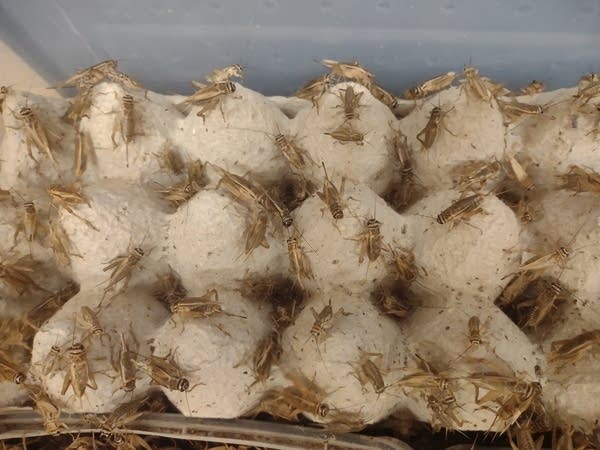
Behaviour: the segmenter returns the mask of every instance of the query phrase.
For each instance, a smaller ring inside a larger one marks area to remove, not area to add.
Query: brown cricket
[[[245,241],[245,249],[244,251],[245,255],[250,255],[254,250],[260,246],[265,248],[269,248],[269,244],[266,238],[266,234],[268,222],[268,216],[265,209],[257,205],[256,207],[252,208],[253,212],[253,216],[248,222],[244,231],[243,237]]]
[[[568,364],[573,364],[583,358],[588,353],[589,353],[596,344],[600,343],[600,329],[585,331],[571,338],[554,341],[551,344],[551,352],[548,358],[549,362],[560,365],[561,367]]]
[[[491,402],[497,404],[496,416],[490,426],[490,430],[498,419],[505,423],[504,432],[525,413],[528,411],[534,412],[541,415],[545,415],[545,410],[541,401],[541,397],[542,389],[540,384],[536,382],[528,382],[513,375],[504,375],[492,372],[471,373],[466,379],[475,386],[475,403],[480,404]],[[479,397],[481,388],[487,392],[482,397]]]
[[[3,114],[4,110],[3,108],[4,104],[5,101],[9,94],[9,90],[7,86],[0,86],[0,114]]]
[[[497,177],[498,175],[503,169],[502,162],[495,160],[491,162],[483,161],[469,161],[453,168],[452,171],[456,176],[455,185],[464,191],[471,189],[482,189],[488,181]]]
[[[377,99],[384,104],[394,113],[398,105],[398,100],[395,95],[387,91],[376,83],[372,83],[370,89],[371,94]]]
[[[417,86],[415,86],[404,91],[403,95],[405,99],[412,100],[420,99],[445,89],[452,85],[452,84],[456,78],[456,73],[452,71],[442,74],[441,74],[428,80]]]
[[[190,383],[184,372],[176,362],[174,352],[170,351],[163,357],[153,355],[144,358],[144,361],[140,361],[134,360],[133,363],[150,377],[154,383],[171,390],[176,390],[180,392],[188,392],[201,383],[195,385],[190,388]]]
[[[64,287],[44,300],[29,311],[25,317],[25,322],[31,327],[36,330],[38,329],[60,309],[65,303],[79,292],[80,286],[76,283],[72,281],[68,281]]]
[[[399,164],[400,181],[390,189],[386,195],[386,201],[391,204],[396,211],[400,212],[413,203],[420,195],[422,188],[418,182],[415,172],[411,155],[412,150],[408,143],[407,138],[403,133],[398,130],[394,132],[394,136],[391,142],[392,148],[397,157]]]
[[[103,272],[112,271],[109,278],[108,283],[104,290],[103,299],[108,292],[115,288],[118,283],[122,281],[123,283],[121,288],[117,292],[115,296],[125,291],[127,288],[133,274],[133,270],[137,267],[140,261],[145,256],[145,251],[140,247],[136,247],[127,254],[117,256],[108,262],[106,266],[103,268]]]
[[[504,202],[514,213],[519,218],[523,224],[528,224],[538,219],[540,211],[529,202],[528,194],[518,191],[507,190],[498,194],[498,198]]]
[[[417,134],[416,138],[422,145],[424,149],[430,149],[437,139],[443,127],[450,135],[457,136],[447,128],[444,123],[444,116],[449,112],[443,112],[440,107],[437,106],[432,108],[428,121],[424,128]]]
[[[512,450],[541,450],[543,445],[544,437],[540,436],[535,442],[532,436],[531,430],[527,424],[520,425],[516,424],[508,429],[509,442]],[[516,443],[513,439],[513,433],[516,438]]]
[[[13,357],[4,350],[0,350],[0,381],[11,382],[17,384],[22,384],[26,379],[26,374],[16,361],[14,361]]]
[[[318,312],[312,307],[310,309],[314,319],[313,323],[310,330],[310,336],[314,339],[317,346],[324,340],[326,339],[335,322],[340,316],[350,314],[345,312],[343,308],[339,308],[334,313],[332,306],[332,302],[330,298],[328,304],[325,306]]]
[[[57,88],[78,87],[92,76],[95,72],[103,75],[108,72],[116,70],[118,62],[115,60],[105,60],[91,66],[85,69],[79,70],[71,77],[53,88]]]
[[[90,79],[85,81],[82,85],[78,87],[78,94],[74,97],[65,113],[61,118],[66,122],[74,127],[79,128],[82,119],[85,117],[89,118],[89,111],[93,104],[93,93],[92,89],[94,85],[100,82],[105,76],[99,72],[94,72]]]
[[[115,450],[130,450],[135,449],[154,450],[157,448],[152,446],[147,442],[146,438],[134,433],[118,433],[116,440],[114,434],[111,444],[115,446]]]
[[[575,195],[582,192],[589,192],[600,193],[600,174],[590,169],[586,169],[580,166],[572,165],[567,173],[557,176],[559,183],[559,188],[575,191]]]
[[[221,68],[213,69],[210,74],[205,77],[209,83],[222,83],[230,81],[231,78],[243,79],[243,67],[237,63],[233,65]]]
[[[536,104],[530,104],[514,101],[507,102],[500,100],[496,100],[502,112],[506,117],[506,123],[510,123],[519,118],[525,116],[530,116],[543,114],[545,110],[544,106]]]
[[[220,302],[219,301],[218,291],[215,289],[210,289],[203,296],[197,297],[186,297],[170,305],[170,309],[173,314],[178,314],[184,317],[193,318],[207,318],[217,314],[222,314],[233,317],[246,318],[245,316],[237,315],[224,311]]]
[[[16,347],[20,347],[27,352],[32,352],[31,343],[36,330],[31,327],[27,322],[26,317],[21,316],[17,317],[3,318],[0,322],[0,340],[4,348]]]
[[[482,342],[480,326],[480,320],[478,316],[470,316],[468,323],[468,331],[469,343],[474,346],[481,345]]]
[[[0,281],[15,290],[20,295],[31,289],[33,290],[48,291],[36,283],[35,283],[30,274],[32,274],[36,271],[37,263],[29,256],[24,256],[14,261],[6,260],[4,261],[0,260]]]
[[[325,176],[322,191],[316,193],[319,197],[328,207],[334,219],[338,220],[344,217],[342,196],[345,184],[345,178],[342,177],[340,189],[338,190],[329,178],[324,162],[322,162]]]
[[[594,76],[589,78],[585,86],[580,86],[577,93],[574,97],[577,100],[584,101],[580,104],[583,106],[587,105],[592,99],[600,95],[600,80],[598,80],[598,75],[594,73]]]
[[[289,272],[293,274],[296,278],[300,287],[303,287],[302,279],[313,279],[314,277],[310,263],[302,247],[299,242],[297,237],[291,237],[287,239],[287,244],[289,264]]]
[[[304,375],[300,374],[286,372],[285,375],[292,383],[290,386],[273,388],[266,392],[255,412],[264,411],[275,416],[291,421],[297,421],[300,414],[307,413],[323,418],[327,417],[330,412],[330,407],[322,400],[326,396],[325,392],[314,383],[307,379]]]
[[[460,199],[454,202],[448,207],[438,214],[436,221],[441,225],[449,223],[453,225],[461,221],[468,221],[469,218],[484,211],[481,205],[484,199],[484,196],[480,194],[474,194]]]
[[[471,316],[468,321],[467,325],[468,335],[467,335],[469,343],[465,350],[460,353],[455,359],[457,360],[461,358],[473,348],[478,347],[484,342],[481,335],[481,324],[480,320],[478,316]]]
[[[185,168],[185,164],[179,152],[178,152],[173,148],[167,147],[158,153],[154,153],[158,160],[159,165],[162,169],[166,169],[174,175],[181,175]]]
[[[196,160],[183,166],[182,170],[186,167],[186,179],[169,186],[163,186],[159,183],[156,183],[162,188],[155,191],[161,195],[163,200],[169,202],[172,206],[176,208],[188,201],[200,191],[205,184],[204,179],[204,165],[201,160]],[[170,164],[176,164],[174,157],[169,157]],[[175,171],[175,166],[172,170]]]
[[[374,218],[369,218],[364,225],[364,229],[356,239],[360,242],[359,264],[363,262],[366,254],[370,262],[374,262],[380,256],[382,249],[382,241],[383,239],[380,228],[382,224]]]
[[[80,220],[88,226],[96,231],[100,230],[90,221],[75,212],[73,208],[83,204],[90,206],[90,204],[81,191],[81,186],[77,183],[69,185],[52,185],[47,190],[52,206],[58,210],[61,208]]]
[[[244,177],[239,176],[218,167],[214,166],[221,174],[221,178],[217,184],[217,190],[221,185],[231,194],[233,198],[246,206],[249,206],[244,202],[249,202],[254,207],[261,207],[267,210],[276,212],[280,217],[284,226],[288,227],[292,225],[293,219],[286,208],[280,204],[271,196],[267,192],[261,185],[255,183]]]
[[[46,376],[55,371],[59,366],[60,362],[62,358],[62,349],[57,345],[52,345],[47,355],[42,364],[41,373]]]
[[[25,137],[26,145],[29,157],[35,162],[38,163],[32,152],[32,144],[36,146],[40,152],[44,152],[56,168],[58,166],[48,139],[49,130],[45,127],[37,116],[30,107],[22,107],[15,117],[23,123],[21,128],[25,128]]]
[[[515,302],[518,297],[525,291],[528,286],[541,276],[541,270],[524,270],[526,271],[521,271],[514,275],[510,282],[506,286],[495,301],[495,304],[501,307],[507,306]]]
[[[318,107],[318,101],[321,97],[335,82],[334,77],[330,74],[325,74],[310,80],[297,91],[294,94],[294,96],[311,101],[314,107]]]
[[[293,223],[293,218],[291,217],[289,209],[282,203],[269,194],[265,189],[263,195],[259,198],[258,203],[262,208],[269,211],[274,212],[280,217],[282,225],[288,229]]]
[[[120,131],[122,142],[124,143],[126,152],[126,166],[129,167],[129,161],[128,157],[129,153],[129,145],[134,142],[135,136],[139,134],[136,129],[137,125],[135,105],[136,101],[130,94],[126,94],[121,99],[121,111],[116,115],[111,134],[111,139],[115,150],[118,146],[115,138],[117,131]]]
[[[235,84],[229,81],[216,83],[201,87],[197,91],[177,105],[178,106],[186,108],[191,105],[202,104],[205,102],[220,98],[220,97],[234,93],[236,90]]]
[[[135,364],[139,348],[139,343],[131,330],[130,332],[133,342],[132,350],[125,340],[124,332],[120,332],[120,345],[117,354],[117,359],[111,362],[113,367],[118,374],[121,382],[121,389],[126,392],[132,392],[136,386],[136,382],[137,368]]]
[[[113,443],[119,445],[123,439],[122,433],[119,430],[123,429],[128,424],[138,419],[144,415],[147,411],[140,411],[141,408],[148,398],[149,397],[144,397],[119,404],[110,414],[104,415],[97,418],[98,424],[97,424],[101,431],[100,434],[102,437],[107,438]]]
[[[98,337],[101,341],[103,337],[107,336],[110,342],[111,338],[109,334],[105,332],[98,318],[98,314],[91,309],[90,307],[86,306],[81,306],[76,316],[76,320],[79,325],[84,329],[88,331],[93,336]]]
[[[84,131],[82,132],[78,132],[72,171],[74,176],[76,180],[80,179],[87,168],[88,158],[92,151],[93,147],[90,135]]]
[[[478,70],[473,67],[465,66],[463,70],[464,79],[460,81],[462,89],[466,89],[467,92],[483,101],[491,101],[493,95],[487,83],[489,80],[480,76]]]
[[[364,93],[362,92],[355,93],[353,86],[349,86],[344,89],[341,89],[337,94],[343,104],[335,106],[337,107],[342,107],[344,115],[345,121],[349,121],[354,119],[358,119],[359,115],[357,111],[361,105],[360,101]]]
[[[330,136],[338,142],[344,145],[348,143],[353,143],[360,146],[364,145],[365,134],[358,131],[348,124],[342,124],[336,129],[330,132],[326,132],[323,134]]]
[[[370,358],[374,356],[377,357],[381,357],[382,353],[367,352],[359,348],[361,354],[355,368],[356,376],[363,387],[367,384],[371,384],[375,393],[380,394],[386,389],[386,386],[381,371],[376,363]]]
[[[535,189],[535,184],[532,178],[514,156],[508,154],[506,158],[507,159],[511,174],[522,187],[530,191]]]
[[[275,144],[287,160],[292,167],[299,171],[303,170],[306,166],[307,159],[310,160],[310,156],[306,150],[298,145],[294,139],[280,133],[275,136]]]
[[[196,116],[202,118],[204,124],[209,113],[210,113],[218,107],[220,108],[221,113],[224,122],[226,121],[224,113],[221,102],[221,95],[210,99],[201,103],[201,108],[196,112]]]
[[[533,271],[542,270],[555,265],[563,267],[570,255],[570,249],[566,246],[561,246],[550,252],[540,255],[533,256],[519,266],[519,271]]]
[[[417,368],[392,384],[399,386],[399,387],[417,389],[427,399],[428,405],[434,415],[435,426],[438,427],[437,422],[441,422],[442,426],[452,428],[454,424],[462,424],[455,411],[458,406],[455,396],[450,386],[451,379],[447,377],[447,371],[442,372],[433,367],[433,365],[418,355],[415,355],[415,360],[417,364]]]
[[[143,85],[132,77],[126,73],[115,70],[108,70],[105,75],[108,80],[121,84],[124,88],[139,89],[144,89]]]
[[[246,177],[240,176],[227,171],[217,166],[214,166],[221,175],[216,187],[217,189],[222,186],[238,201],[242,201],[255,202],[259,203],[264,196],[265,189],[257,183],[255,183]]]
[[[396,130],[392,128],[393,134],[393,138],[389,141],[400,166],[400,172],[403,179],[411,177],[414,175],[413,168],[413,164],[411,156],[411,147],[409,146],[407,136],[403,134],[400,130]]]
[[[61,429],[68,429],[67,425],[61,422],[60,421],[61,409],[51,399],[42,386],[26,386],[30,396],[34,403],[34,409],[42,418],[46,432],[51,435],[54,435],[59,433]]]
[[[426,394],[427,406],[432,412],[432,421],[431,426],[434,431],[439,431],[443,428],[449,429],[453,429],[457,427],[461,427],[464,423],[464,421],[460,419],[456,413],[457,406],[455,400],[449,396],[445,398],[437,394]],[[452,400],[449,403],[448,400]]]
[[[252,356],[252,363],[255,379],[253,385],[257,383],[264,383],[268,378],[270,374],[272,365],[277,363],[281,356],[282,350],[280,342],[280,336],[278,331],[274,330],[259,342]]]
[[[433,394],[438,394],[442,392],[450,391],[450,383],[451,379],[447,376],[448,372],[446,371],[439,371],[430,363],[417,354],[415,354],[415,361],[417,365],[417,369],[412,369],[410,373],[404,376],[400,379],[394,382],[395,385],[408,388],[429,390]]]
[[[82,343],[73,343],[66,351],[68,361],[67,370],[64,379],[61,391],[61,395],[65,395],[70,385],[76,397],[80,399],[84,396],[86,387],[96,391],[97,385],[93,373],[89,365],[87,357],[87,351]]]
[[[180,277],[170,266],[167,273],[161,275],[157,275],[157,280],[153,286],[153,296],[168,307],[172,304],[176,303],[186,297],[188,292],[186,288],[184,287]]]
[[[563,299],[566,294],[558,280],[553,281],[541,279],[538,287],[539,291],[535,297],[531,300],[522,302],[517,305],[517,309],[529,308],[525,320],[522,325],[524,327],[529,327],[535,330],[545,323],[552,322],[551,312],[558,308],[558,302]]]
[[[156,189],[156,191],[161,197],[165,201],[175,208],[177,208],[191,199],[201,190],[201,186],[195,181],[184,180],[184,181],[168,186],[164,186],[160,185],[161,189]]]
[[[521,89],[521,93],[525,95],[531,95],[543,92],[544,90],[544,83],[538,80],[532,80],[526,87]]]
[[[48,226],[48,243],[53,252],[54,256],[59,263],[65,267],[70,265],[71,256],[76,256],[81,258],[82,256],[73,251],[71,241],[60,223],[55,221],[49,221]]]
[[[590,72],[580,78],[578,84],[589,84],[593,83],[598,82],[600,81],[600,73],[594,72]]]
[[[14,245],[16,246],[18,237],[22,232],[29,245],[30,255],[32,252],[32,245],[35,240],[40,237],[39,229],[38,226],[40,225],[37,210],[33,201],[25,201],[23,204],[23,217],[17,226],[14,233],[13,238]]]
[[[403,319],[409,316],[412,310],[412,305],[408,302],[406,298],[391,290],[383,287],[377,287],[372,293],[371,298],[381,313],[399,319]]]
[[[374,75],[361,66],[358,61],[346,62],[339,62],[334,60],[322,59],[321,64],[330,69],[330,73],[340,78],[355,81],[369,88],[373,82],[374,78]]]

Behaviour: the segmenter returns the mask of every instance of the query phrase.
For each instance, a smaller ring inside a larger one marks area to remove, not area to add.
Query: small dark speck
[[[446,331],[450,330],[450,326],[446,326],[445,329]]]
[[[529,5],[523,5],[516,8],[516,11],[517,15],[527,15],[532,13],[533,9],[533,7]]]
[[[455,7],[453,4],[449,3],[445,5],[444,4],[441,8],[441,11],[446,14],[452,14],[454,11]]]

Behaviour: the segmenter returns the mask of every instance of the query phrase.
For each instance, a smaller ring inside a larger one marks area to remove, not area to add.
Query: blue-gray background
[[[322,72],[315,59],[358,60],[375,73],[378,83],[395,92],[437,73],[460,69],[468,62],[512,88],[524,85],[534,78],[542,80],[551,88],[572,85],[583,73],[600,70],[600,0],[455,0],[441,1],[373,0],[177,0],[173,1],[121,0],[0,0],[0,37],[52,82],[61,80],[76,70],[108,58],[120,59],[119,67],[156,91],[188,93],[192,90],[188,80],[199,79],[213,67],[239,63],[246,66],[245,84],[266,94],[289,94],[309,78]]]

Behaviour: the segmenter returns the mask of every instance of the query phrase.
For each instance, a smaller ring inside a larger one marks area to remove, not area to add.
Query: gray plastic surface
[[[165,92],[191,92],[190,79],[198,79],[216,66],[240,63],[246,66],[245,85],[267,94],[289,94],[309,78],[323,72],[314,59],[358,60],[375,73],[380,84],[395,92],[436,73],[459,69],[470,62],[485,74],[502,81],[513,88],[525,85],[534,78],[541,79],[550,89],[571,85],[584,73],[600,69],[600,0],[449,0],[445,1],[393,0],[182,0],[175,1],[113,0],[0,0],[0,36],[51,81],[60,81],[76,70],[108,58],[121,59],[120,68],[143,82],[148,88]]]

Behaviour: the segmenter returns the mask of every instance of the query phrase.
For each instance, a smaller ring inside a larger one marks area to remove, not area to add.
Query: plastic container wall
[[[74,0],[32,0],[27,2],[5,1],[0,4],[0,36],[50,80],[61,80],[74,71],[108,58],[120,59],[120,68],[140,80],[150,89],[166,92],[190,92],[190,79],[199,79],[213,67],[239,63],[246,66],[246,85],[263,93],[287,95],[309,78],[322,72],[315,60],[323,59],[358,60],[376,74],[379,83],[395,92],[435,74],[473,64],[484,74],[503,81],[511,88],[523,86],[535,78],[541,79],[549,89],[571,85],[584,73],[599,69],[600,51],[600,3],[594,0],[567,2],[556,0],[452,0],[423,2],[404,0],[304,0],[222,0],[157,2],[106,0],[91,3]]]

